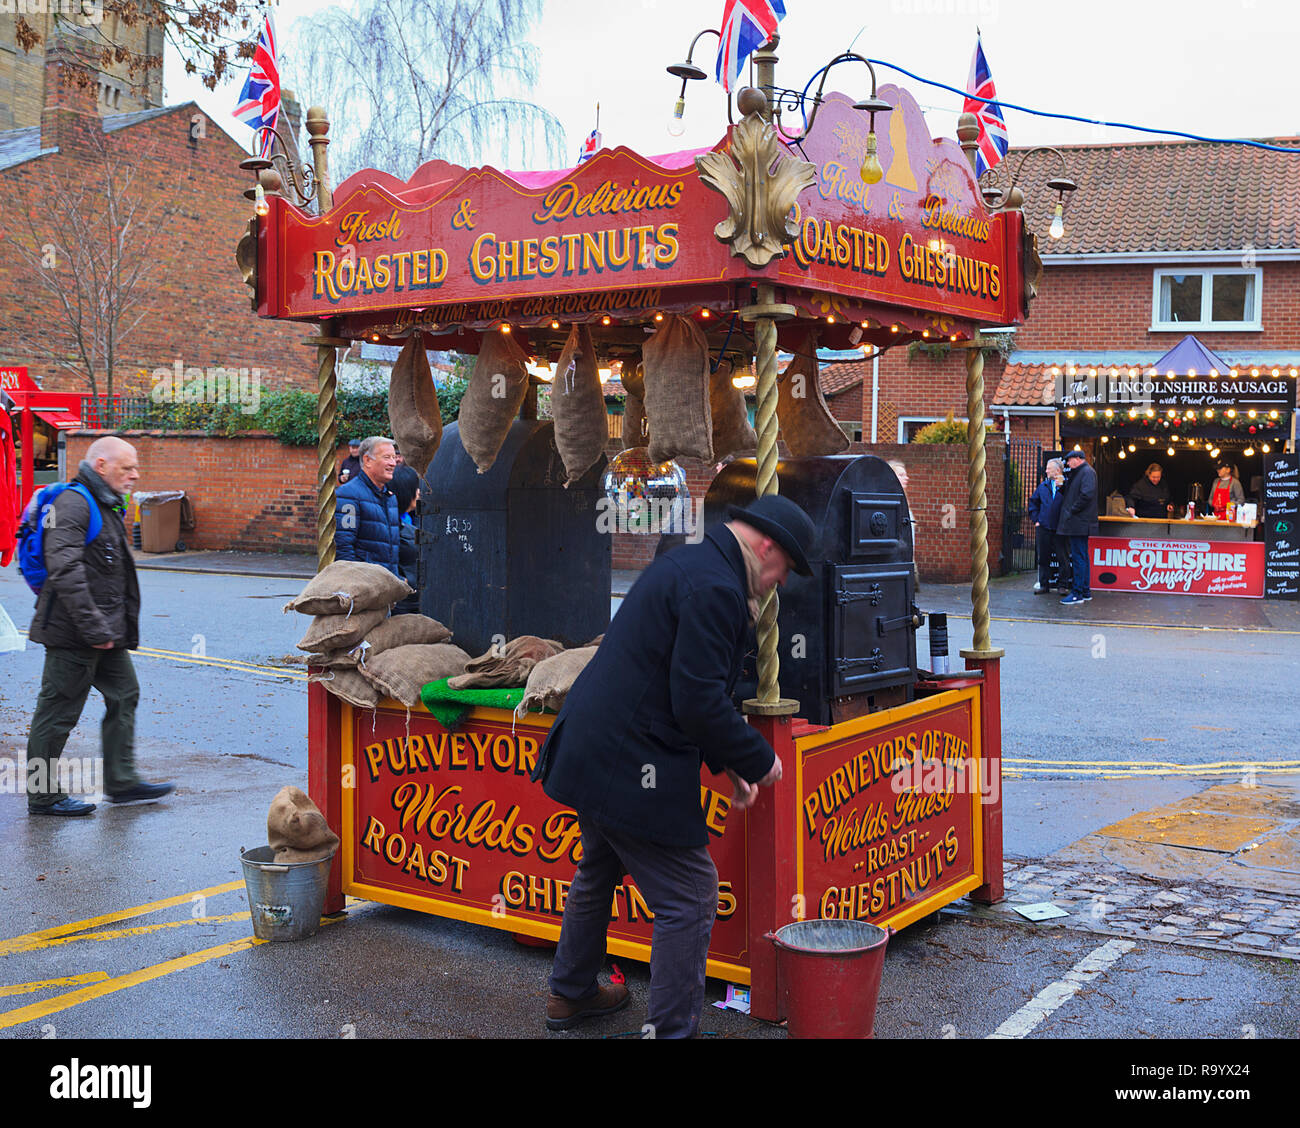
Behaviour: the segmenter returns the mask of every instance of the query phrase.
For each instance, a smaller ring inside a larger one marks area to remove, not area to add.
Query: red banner
[[[1264,594],[1265,546],[1258,542],[1148,540],[1095,537],[1089,539],[1091,586],[1096,590],[1261,598]]]
[[[529,777],[553,716],[515,721],[508,713],[482,709],[452,733],[423,711],[407,713],[382,709],[374,712],[344,709],[344,727],[352,736],[351,772],[345,756],[345,785],[344,893],[549,939],[557,939],[568,889],[582,855],[576,813],[551,801]],[[709,949],[710,972],[747,980],[748,946],[744,815],[731,812],[730,785],[723,777],[703,776],[700,796],[719,878],[718,912]],[[645,959],[653,929],[652,913],[636,884],[627,877],[615,890],[608,933],[611,951]]]
[[[798,741],[798,887],[806,917],[863,920],[902,927],[981,884],[979,804],[984,793],[994,798],[1001,781],[983,778],[988,769],[980,747],[977,689],[952,692],[842,724]]]

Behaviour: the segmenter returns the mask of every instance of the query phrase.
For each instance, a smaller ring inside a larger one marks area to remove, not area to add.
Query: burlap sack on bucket
[[[709,396],[710,370],[708,346],[703,332],[688,318],[673,314],[643,346],[645,410],[650,432],[649,457],[658,462],[682,457],[713,461],[712,426]]]
[[[474,688],[491,688],[524,686],[531,671],[538,663],[563,651],[562,643],[533,636],[519,636],[505,644],[501,650],[492,649],[468,663],[463,674],[449,680],[448,687],[454,690]]]
[[[310,674],[308,679],[309,683],[318,683],[323,685],[327,691],[344,701],[358,708],[375,709],[379,701],[379,691],[355,669],[328,669],[321,673]]]
[[[815,333],[808,333],[797,347],[794,358],[778,379],[778,412],[781,436],[793,457],[812,457],[842,453],[850,444],[849,438],[836,422],[825,401],[820,384],[819,365],[816,358],[817,338]]]
[[[389,617],[368,633],[361,642],[346,650],[337,650],[309,656],[309,663],[327,668],[356,668],[364,665],[369,658],[400,646],[424,644],[437,644],[449,641],[453,633],[438,621],[420,614],[403,614]]]
[[[509,335],[494,331],[483,333],[479,356],[461,402],[458,420],[460,441],[482,475],[491,468],[526,397],[529,386],[526,358],[519,347]]]
[[[374,628],[388,616],[388,607],[382,607],[369,611],[360,611],[351,615],[340,614],[316,616],[304,636],[297,644],[298,649],[309,652],[324,652],[350,649],[357,644]]]
[[[267,822],[268,845],[275,851],[274,862],[281,864],[320,861],[333,855],[340,843],[340,839],[329,827],[324,817],[309,797],[297,787],[287,786],[279,791],[271,802]]]
[[[403,580],[379,565],[352,561],[336,561],[319,572],[295,599],[284,606],[284,612],[295,611],[309,615],[346,615],[356,612],[388,607],[414,592]]]
[[[558,711],[577,677],[596,653],[596,645],[584,648],[569,650],[539,662],[529,673],[524,696],[515,711],[519,717],[531,710],[538,711],[547,710]]]
[[[440,445],[443,427],[437,393],[421,333],[411,335],[391,371],[388,405],[391,433],[405,460],[422,478]]]
[[[722,358],[710,378],[710,405],[712,421],[712,439],[715,458],[721,460],[729,455],[757,449],[757,435],[749,421],[744,391],[733,384],[734,367],[731,361]]]
[[[460,648],[449,644],[426,645],[419,644],[395,647],[368,659],[359,671],[378,691],[411,709],[420,704],[420,691],[425,684],[462,673],[471,657]]]
[[[609,426],[595,350],[589,328],[584,325],[573,327],[558,360],[550,398],[556,446],[567,472],[566,488],[576,483],[602,456],[608,437]]]

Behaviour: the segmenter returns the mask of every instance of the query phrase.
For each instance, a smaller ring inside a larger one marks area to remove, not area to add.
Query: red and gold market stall
[[[727,781],[702,773],[701,795],[720,877],[709,973],[752,985],[752,1014],[777,1018],[774,952],[764,933],[803,916],[848,917],[901,928],[964,895],[995,901],[1002,896],[998,658],[988,639],[981,326],[1018,324],[1027,313],[1036,256],[1019,211],[987,212],[972,172],[974,130],[963,122],[963,143],[931,138],[917,102],[904,90],[885,85],[869,114],[841,95],[828,95],[798,147],[782,139],[760,92],[742,93],[742,118],[711,151],[648,158],[623,148],[603,151],[574,170],[522,175],[430,162],[405,181],[368,169],[329,191],[324,113],[309,111],[319,208],[314,212],[279,195],[280,177],[259,166],[259,215],[239,253],[259,316],[315,322],[321,397],[320,565],[333,559],[333,381],[336,349],[356,340],[422,340],[426,347],[477,353],[489,334],[507,334],[531,356],[553,360],[572,325],[586,325],[603,356],[633,360],[664,318],[689,317],[719,352],[751,337],[758,382],[758,459],[748,462],[756,493],[773,492],[787,464],[777,460],[777,348],[796,350],[810,333],[834,349],[940,339],[968,349],[974,644],[958,677],[912,676],[904,698],[867,700],[829,724],[812,724],[779,692],[775,596],[759,620],[758,691],[744,708],[787,765],[784,778],[745,813],[731,809]],[[326,908],[340,909],[346,894],[549,940],[556,938],[580,843],[575,814],[551,802],[528,777],[553,717],[476,708],[452,731],[426,712],[383,702],[376,711],[358,709],[310,686],[310,792],[344,842]],[[610,952],[647,959],[652,924],[644,899],[629,881],[611,905]],[[875,498],[853,512],[864,543],[883,535],[890,499]],[[879,585],[845,595],[845,603],[866,608],[881,599]],[[756,56],[760,84],[771,88],[771,43]],[[878,152],[879,170],[858,173],[869,148]],[[877,616],[879,631],[916,625]],[[911,529],[905,539],[909,594]]]

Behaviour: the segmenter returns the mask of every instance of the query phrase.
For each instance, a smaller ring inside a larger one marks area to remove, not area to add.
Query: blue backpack
[[[48,485],[35,494],[24,513],[17,535],[17,563],[20,571],[33,593],[39,595],[48,575],[44,559],[44,531],[54,520],[53,502],[64,490],[72,488],[85,497],[89,505],[89,518],[85,543],[90,544],[101,532],[103,520],[99,507],[87,487],[79,481]]]

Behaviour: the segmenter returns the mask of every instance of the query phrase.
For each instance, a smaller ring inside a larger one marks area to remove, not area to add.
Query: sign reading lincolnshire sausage
[[[570,884],[581,856],[581,831],[574,811],[555,804],[529,777],[553,717],[533,715],[520,721],[499,710],[475,710],[456,732],[449,731],[426,713],[379,709],[373,712],[343,707],[345,788],[343,849],[344,893],[552,940],[557,938]],[[709,973],[749,982],[744,815],[731,811],[729,782],[704,775],[700,796],[719,878],[718,910],[709,953]],[[610,910],[609,951],[647,960],[654,918],[637,885],[627,877],[614,890]]]
[[[1101,590],[1260,598],[1264,596],[1265,546],[1257,542],[1149,540],[1094,537],[1089,539],[1091,585]]]
[[[981,885],[981,795],[996,796],[1001,780],[985,778],[990,768],[981,751],[978,689],[965,689],[868,716],[797,740],[797,792],[800,812],[797,839],[798,888],[808,917],[862,920],[900,928]]]

